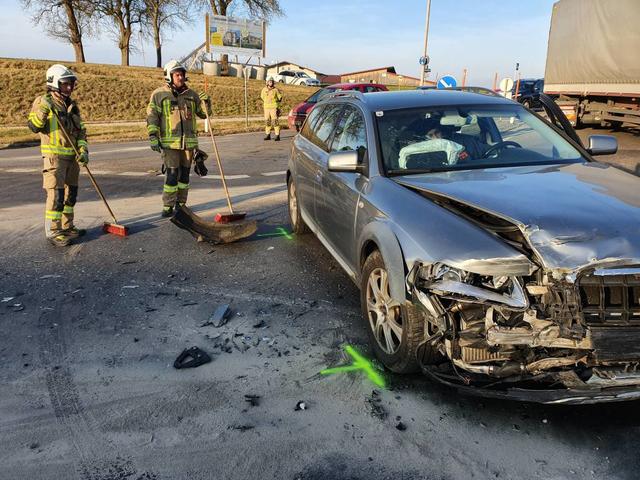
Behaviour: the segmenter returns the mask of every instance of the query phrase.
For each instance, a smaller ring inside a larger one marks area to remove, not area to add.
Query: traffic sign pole
[[[426,14],[425,25],[424,50],[423,56],[427,58],[427,52],[428,38],[429,26],[430,14],[431,0],[427,0]],[[420,86],[424,85],[426,74],[425,68],[421,66]]]

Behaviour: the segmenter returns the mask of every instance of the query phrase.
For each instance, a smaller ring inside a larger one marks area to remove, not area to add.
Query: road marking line
[[[225,179],[228,180],[251,178],[249,177],[251,176],[242,174],[243,175],[225,175]],[[220,180],[222,176],[216,175],[207,175],[206,177],[202,177],[202,178],[207,179],[211,179]]]
[[[34,168],[13,168],[9,169],[4,170],[9,173],[29,173],[40,172],[41,170]]]
[[[139,177],[143,176],[147,176],[151,175],[147,172],[121,172],[116,174],[116,175],[123,176],[137,176]]]
[[[277,171],[275,172],[265,172],[260,174],[263,176],[268,176],[266,177],[272,176],[276,176],[285,175],[286,173],[286,171]]]
[[[91,173],[95,175],[109,175],[114,173],[110,171],[95,170],[91,170]]]

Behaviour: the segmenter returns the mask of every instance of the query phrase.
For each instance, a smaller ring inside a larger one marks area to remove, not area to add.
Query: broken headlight
[[[484,303],[505,306],[517,309],[525,309],[529,306],[527,297],[518,278],[514,276],[487,276],[464,271],[444,264],[422,265],[418,270],[418,276],[422,288],[431,292],[441,297],[471,303]]]

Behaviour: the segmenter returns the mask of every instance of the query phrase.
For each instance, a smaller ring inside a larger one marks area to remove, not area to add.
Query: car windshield
[[[302,77],[309,78],[308,74],[307,74],[304,72],[297,72],[297,75],[298,77]]]
[[[403,174],[465,169],[581,162],[585,160],[576,148],[537,117],[519,105],[493,106],[463,106],[393,110],[376,113],[385,170],[390,174]]]

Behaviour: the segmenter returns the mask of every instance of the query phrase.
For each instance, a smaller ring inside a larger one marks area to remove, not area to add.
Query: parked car
[[[549,403],[585,403],[640,399],[640,376],[635,369],[640,357],[640,178],[594,160],[594,156],[616,153],[617,143],[614,137],[593,134],[584,147],[560,110],[548,98],[543,105],[551,122],[513,101],[500,97],[460,91],[417,90],[384,93],[337,92],[325,96],[310,113],[300,134],[295,137],[287,172],[289,217],[295,234],[312,231],[360,289],[360,301],[373,352],[389,370],[402,373],[419,369],[432,378],[471,393]]]
[[[290,129],[295,129],[299,131],[310,109],[326,94],[339,90],[357,90],[363,93],[377,92],[382,91],[387,91],[387,87],[383,84],[363,83],[341,83],[328,86],[314,93],[304,101],[295,106],[289,111],[288,118],[288,124]]]
[[[521,79],[518,87],[517,82],[516,82],[512,88],[512,98],[520,103],[527,108],[541,108],[540,101],[540,96],[543,92],[544,86],[544,79]],[[518,93],[516,97],[516,87],[518,88]]]
[[[302,71],[284,70],[273,76],[274,81],[280,83],[296,85],[313,86],[320,86],[319,80],[312,78],[306,73]]]

